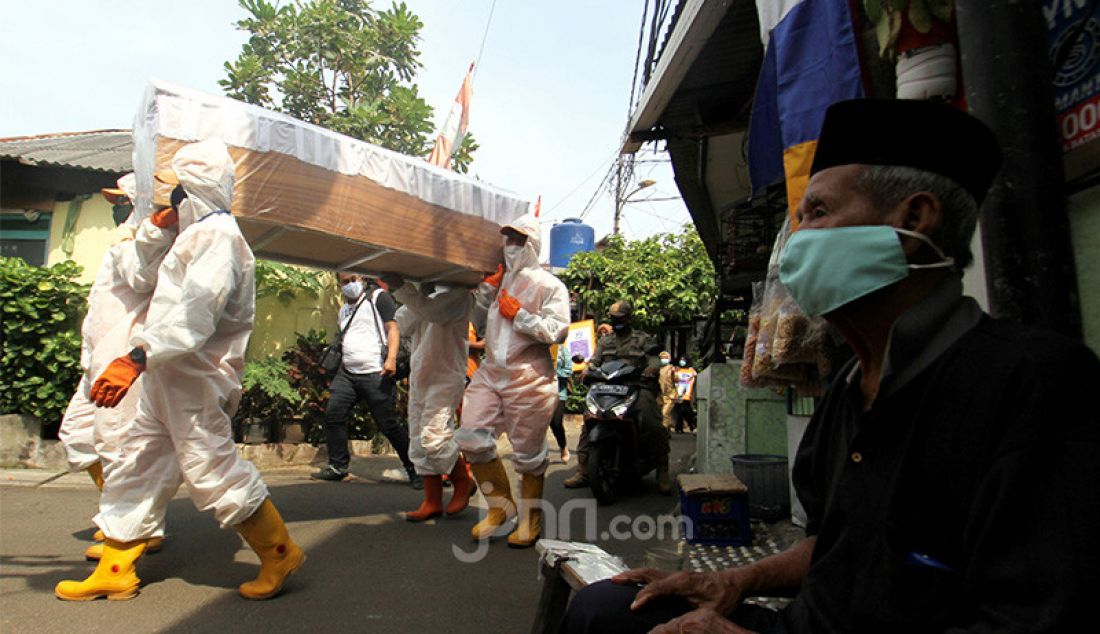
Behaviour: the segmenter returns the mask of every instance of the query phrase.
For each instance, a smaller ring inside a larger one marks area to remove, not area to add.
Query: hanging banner
[[[1049,56],[1054,70],[1054,91],[1057,120],[1063,151],[1067,152],[1100,138],[1100,7],[1100,3],[1075,0],[1044,0],[1043,13],[1048,29]]]

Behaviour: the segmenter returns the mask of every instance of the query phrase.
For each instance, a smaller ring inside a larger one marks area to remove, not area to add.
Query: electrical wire
[[[600,162],[598,166],[555,204],[543,213],[543,217],[550,217],[553,211],[561,205],[594,176],[610,161],[617,155],[618,151],[616,148],[607,158]]]

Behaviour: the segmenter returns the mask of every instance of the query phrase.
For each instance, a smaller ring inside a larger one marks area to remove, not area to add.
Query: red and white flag
[[[432,164],[445,168],[449,167],[451,159],[461,142],[467,130],[469,114],[469,106],[472,93],[471,83],[474,64],[471,63],[451,110],[436,139],[432,152],[427,160]]]

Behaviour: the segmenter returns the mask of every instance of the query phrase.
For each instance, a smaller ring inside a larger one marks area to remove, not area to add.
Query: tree
[[[709,313],[712,309],[716,290],[713,266],[694,227],[687,225],[680,234],[658,234],[643,240],[627,241],[620,236],[610,236],[603,250],[576,254],[565,271],[559,276],[588,312],[605,316],[612,303],[621,299],[629,299],[634,307],[634,320],[641,329],[659,333],[670,325],[686,323]]]
[[[388,10],[374,10],[368,0],[296,0],[289,5],[263,0],[239,0],[249,16],[235,23],[238,28],[251,34],[235,61],[225,63],[226,78],[218,82],[230,97],[288,114],[294,117],[411,156],[428,156],[433,139],[432,108],[419,96],[415,76],[421,66],[418,47],[422,22],[403,2],[393,4]],[[454,158],[455,171],[466,172],[477,144],[468,134]]]

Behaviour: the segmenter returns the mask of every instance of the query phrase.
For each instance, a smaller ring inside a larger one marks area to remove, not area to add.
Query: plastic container
[[[682,474],[678,479],[681,495],[680,506],[686,542],[694,543],[737,546],[751,546],[752,538],[746,487],[734,476],[727,474]]]
[[[750,517],[770,522],[776,521],[790,516],[790,500],[788,466],[788,457],[779,455],[755,454],[740,454],[731,457],[733,472],[747,487]]]
[[[550,263],[553,268],[567,268],[573,255],[579,252],[592,251],[594,247],[594,228],[584,223],[578,218],[568,218],[550,228]]]

